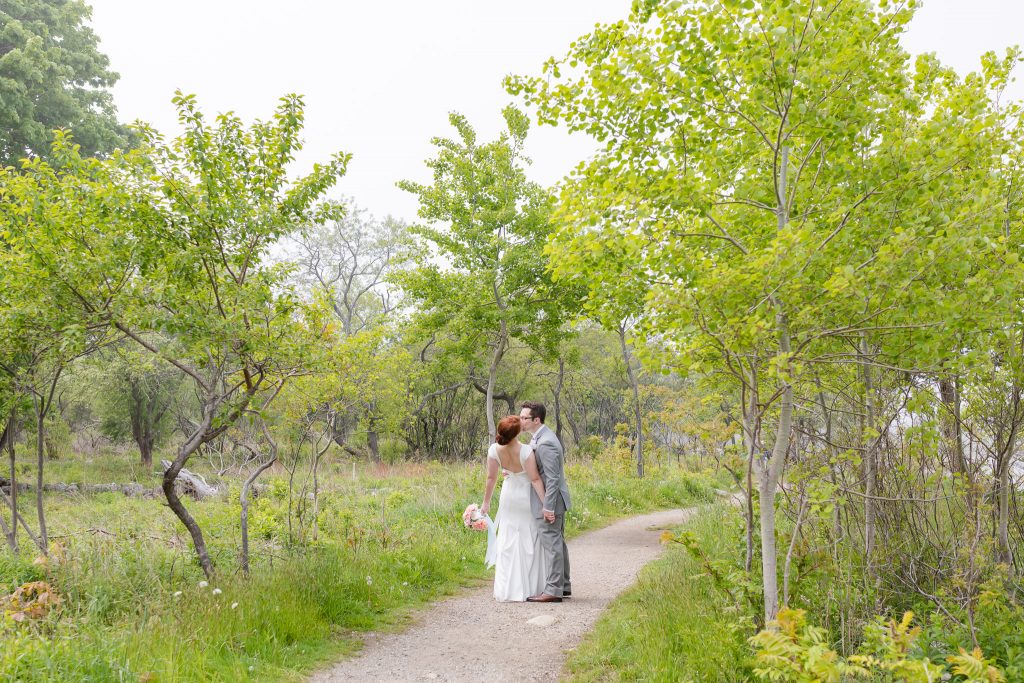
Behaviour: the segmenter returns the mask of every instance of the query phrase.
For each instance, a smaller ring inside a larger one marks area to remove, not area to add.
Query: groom
[[[531,487],[531,505],[534,516],[544,520],[540,528],[540,537],[548,569],[544,592],[527,598],[527,602],[561,602],[571,596],[570,565],[564,534],[565,515],[570,506],[570,498],[563,467],[563,448],[554,433],[544,425],[546,412],[544,404],[533,402],[524,402],[521,407],[520,418],[522,429],[532,435],[531,446],[535,451],[538,469],[545,486],[546,497],[542,502]]]

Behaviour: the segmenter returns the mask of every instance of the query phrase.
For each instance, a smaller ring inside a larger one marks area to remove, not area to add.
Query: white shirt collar
[[[534,434],[530,442],[536,442],[544,430],[548,428],[543,423],[538,430]]]

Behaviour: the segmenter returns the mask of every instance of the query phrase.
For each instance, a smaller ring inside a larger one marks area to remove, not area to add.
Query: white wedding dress
[[[546,566],[539,535],[539,520],[533,516],[531,508],[531,483],[524,464],[534,453],[528,445],[521,445],[520,460],[523,471],[516,474],[503,469],[504,478],[500,494],[498,511],[495,522],[497,528],[496,547],[492,557],[496,567],[494,590],[495,599],[502,602],[525,601],[527,597],[542,593],[545,586]],[[492,443],[487,456],[501,463],[497,453],[497,445]]]

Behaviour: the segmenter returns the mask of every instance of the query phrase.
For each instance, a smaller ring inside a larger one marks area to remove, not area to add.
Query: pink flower
[[[465,510],[462,515],[463,522],[466,527],[469,527],[472,521],[479,518],[479,507],[475,504],[470,504]]]
[[[476,530],[487,530],[487,524],[481,511],[478,505],[474,504],[470,504],[465,510],[462,515],[464,526]]]

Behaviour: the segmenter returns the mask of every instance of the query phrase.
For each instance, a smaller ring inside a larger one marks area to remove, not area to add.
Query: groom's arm
[[[556,508],[557,497],[560,493],[560,485],[558,473],[558,453],[554,446],[549,443],[543,442],[537,444],[535,452],[540,463],[545,487],[544,510],[553,513]]]

